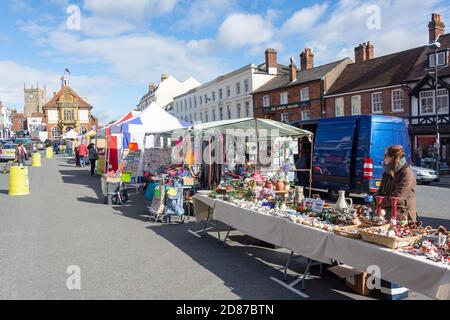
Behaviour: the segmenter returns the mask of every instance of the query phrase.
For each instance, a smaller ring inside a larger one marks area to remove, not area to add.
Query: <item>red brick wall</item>
[[[14,132],[26,129],[25,124],[26,126],[25,120],[26,122],[26,118],[22,116],[24,115],[22,114],[14,114],[12,120],[12,127]],[[21,124],[23,124],[23,128],[21,128]]]
[[[261,118],[270,118],[277,121],[281,121],[281,113],[289,113],[289,122],[301,120],[301,111],[306,110],[310,110],[311,114],[311,119],[315,119],[320,118],[321,107],[320,102],[321,88],[320,81],[310,82],[310,83],[295,85],[290,87],[277,89],[267,92],[256,93],[253,95],[254,109],[254,116]],[[289,109],[279,110],[276,112],[265,113],[263,110],[263,96],[270,95],[270,105],[272,106],[280,104],[280,93],[287,91],[288,93],[288,103],[300,102],[300,90],[305,87],[309,88],[310,107],[295,107]]]
[[[404,112],[392,112],[392,91],[399,88],[389,88],[391,89],[374,90],[360,93],[346,94],[334,97],[325,97],[325,110],[326,112],[325,117],[335,117],[335,99],[340,97],[344,97],[344,108],[345,116],[351,116],[351,97],[355,95],[361,95],[361,114],[372,114],[372,99],[371,94],[377,92],[382,92],[383,98],[383,114],[401,117],[409,117],[409,110],[410,108],[408,92],[404,90],[403,94],[404,100]]]

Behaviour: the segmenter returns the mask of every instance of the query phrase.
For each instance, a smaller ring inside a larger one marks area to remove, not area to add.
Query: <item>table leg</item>
[[[226,248],[226,241],[231,231],[231,227],[228,227],[227,233],[226,233],[225,237],[222,242],[223,243],[223,247]],[[220,237],[219,240],[220,242]]]
[[[306,267],[305,271],[302,277],[301,285],[301,289],[304,290],[305,290],[306,278],[306,277],[309,272],[309,270],[312,265],[312,260],[308,259],[308,263]]]
[[[284,272],[284,281],[287,281],[287,271],[289,267],[290,263],[290,262],[293,257],[294,252],[292,251],[291,250],[289,257],[288,257]]]

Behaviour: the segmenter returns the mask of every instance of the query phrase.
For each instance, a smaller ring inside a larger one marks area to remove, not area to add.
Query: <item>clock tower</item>
[[[40,89],[38,83],[35,89],[32,84],[30,88],[24,87],[24,114],[26,118],[32,117],[32,114],[36,113],[43,114],[42,106],[47,102],[46,93],[46,87]]]

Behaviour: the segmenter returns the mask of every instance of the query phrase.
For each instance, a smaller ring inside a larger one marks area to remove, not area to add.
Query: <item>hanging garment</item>
[[[183,200],[183,191],[181,188],[171,187],[167,189],[166,198],[166,204],[164,212],[165,216],[176,215],[180,216],[184,215]]]
[[[154,190],[154,194],[152,202],[150,209],[150,212],[156,215],[161,215],[164,211],[165,188],[165,186],[161,185],[160,185]]]
[[[148,201],[153,201],[155,190],[159,185],[159,183],[152,182],[148,182],[146,190],[145,195],[144,194],[145,199],[150,200]]]

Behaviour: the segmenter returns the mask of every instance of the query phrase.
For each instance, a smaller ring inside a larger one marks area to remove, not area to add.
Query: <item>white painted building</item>
[[[181,95],[175,97],[170,109],[171,113],[180,120],[192,123],[203,123],[216,121],[249,117],[253,117],[253,105],[252,92],[270,80],[278,74],[288,72],[288,67],[276,64],[276,51],[269,48],[266,52],[266,63],[258,65],[250,64],[224,75],[220,76],[213,80],[195,88]]]
[[[0,139],[12,137],[12,114],[11,110],[7,108],[2,105],[1,100],[0,103]]]
[[[174,97],[184,93],[202,84],[191,76],[183,82],[178,81],[177,79],[172,76],[168,76],[163,74],[161,77],[161,81],[159,85],[152,83],[149,84],[149,90],[141,99],[137,107],[137,111],[142,111],[148,107],[152,102],[156,102],[160,106],[166,109],[169,107],[172,102]]]
[[[43,121],[42,117],[30,117],[28,118],[27,119],[27,129],[29,132],[40,131],[44,131],[45,129],[45,123],[43,123]],[[81,112],[80,113],[81,115]]]

